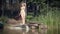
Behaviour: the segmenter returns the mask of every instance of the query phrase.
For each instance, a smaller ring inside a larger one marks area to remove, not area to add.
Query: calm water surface
[[[23,30],[13,30],[9,29],[5,28],[7,29],[0,29],[0,34],[59,34],[57,29],[53,29],[47,30],[43,29],[37,30],[39,29],[30,29],[29,31]]]

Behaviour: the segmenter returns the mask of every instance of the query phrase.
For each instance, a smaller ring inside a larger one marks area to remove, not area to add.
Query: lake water
[[[0,34],[59,34],[58,31],[60,31],[60,30],[56,29],[51,29],[53,28],[46,30],[48,29],[30,29],[29,31],[23,30],[17,30],[5,29],[0,29]]]

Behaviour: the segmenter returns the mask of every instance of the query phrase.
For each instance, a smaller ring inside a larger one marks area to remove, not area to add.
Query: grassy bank
[[[38,23],[43,23],[47,25],[49,29],[47,33],[48,34],[60,34],[59,31],[60,33],[60,10],[56,9],[51,9],[46,11],[45,10],[46,14],[44,15],[42,14],[37,17],[27,16],[27,21],[30,22],[28,21],[34,22],[34,21]]]
[[[37,17],[27,16],[27,21],[30,22],[28,21],[34,22],[34,21],[39,23],[43,23],[49,26],[53,27],[53,25],[55,29],[55,27],[58,28],[58,24],[60,23],[60,11],[59,13],[60,10],[56,9],[52,8],[54,9],[50,8],[52,9],[48,9],[46,12],[45,10],[46,14],[44,15],[42,14]]]
[[[28,22],[32,21],[31,22],[43,23],[49,26],[56,26],[57,27],[60,22],[60,10],[56,9],[57,8],[53,9],[55,8],[51,8],[49,9],[45,9],[45,15],[42,14],[44,13],[41,14],[37,17],[38,16],[34,17],[30,15],[27,16],[26,21]],[[8,18],[4,16],[2,16],[1,18],[0,16],[0,21],[6,22],[6,21]],[[41,10],[41,12],[42,12],[42,11]]]

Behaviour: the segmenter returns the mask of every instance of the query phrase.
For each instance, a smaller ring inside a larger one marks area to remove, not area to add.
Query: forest
[[[56,25],[58,26],[60,22],[60,3],[59,5],[60,1],[60,0],[24,0],[22,1],[26,2],[27,6],[27,12],[26,21],[29,22],[29,21],[43,23],[49,25],[53,25],[51,24]],[[6,19],[9,18],[15,18],[15,15],[16,17],[19,13],[19,5],[22,0],[0,0],[0,21],[6,22]]]
[[[32,22],[43,23],[49,26],[51,30],[55,29],[54,30],[54,33],[58,32],[58,34],[60,33],[59,30],[60,32],[60,0],[0,0],[0,21],[4,22],[2,23],[5,24],[8,18],[14,18],[19,15],[19,5],[21,1],[22,1],[26,2],[27,6],[27,10],[26,14],[27,14],[26,18],[26,22]],[[53,29],[51,29],[51,28],[52,28]]]

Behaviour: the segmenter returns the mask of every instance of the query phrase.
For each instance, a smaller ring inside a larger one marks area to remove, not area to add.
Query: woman
[[[26,14],[26,3],[22,2],[20,5],[20,13],[22,20],[22,24],[25,24],[25,20]]]

